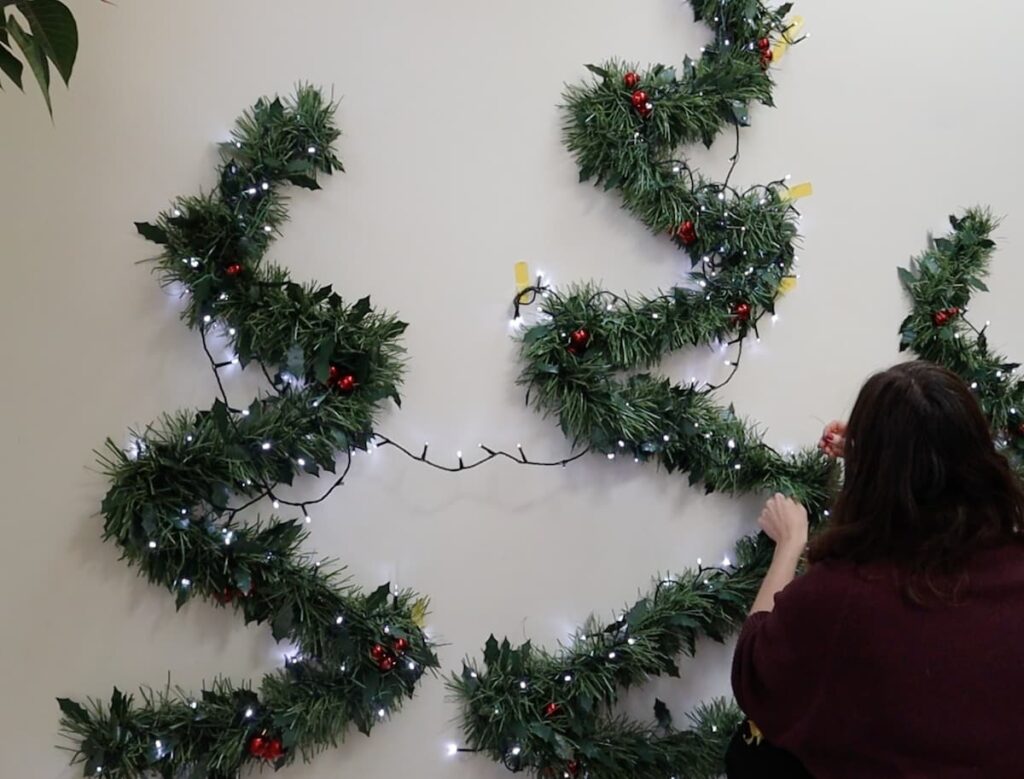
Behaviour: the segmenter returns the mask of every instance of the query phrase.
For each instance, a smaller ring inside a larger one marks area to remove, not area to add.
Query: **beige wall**
[[[260,674],[280,661],[268,633],[197,602],[176,615],[171,597],[137,579],[99,539],[103,479],[93,470],[92,448],[175,407],[210,403],[215,394],[197,338],[176,321],[176,305],[136,261],[151,252],[130,223],[153,216],[174,195],[210,185],[215,143],[253,98],[310,79],[343,95],[341,152],[350,170],[318,195],[298,194],[287,235],[272,252],[300,277],[332,282],[350,297],[366,294],[411,322],[404,410],[387,413],[381,430],[415,446],[427,439],[437,453],[526,442],[532,455],[558,456],[567,446],[553,426],[523,408],[506,309],[514,262],[525,258],[560,281],[600,277],[612,289],[650,290],[679,278],[682,257],[619,210],[614,198],[576,183],[576,170],[559,142],[561,84],[581,77],[582,63],[612,56],[671,62],[697,50],[704,35],[678,0],[541,2],[257,0],[98,3],[75,0],[84,45],[70,94],[57,87],[52,126],[38,97],[3,92],[0,206],[4,263],[0,317],[3,531],[0,573],[0,776],[70,777],[56,742],[56,695],[84,696],[172,680],[193,687],[221,672],[239,678]],[[785,59],[779,72],[778,111],[756,110],[736,181],[755,183],[786,173],[815,182],[817,195],[805,203],[802,280],[726,395],[781,444],[810,444],[824,420],[843,413],[865,373],[896,360],[897,325],[906,311],[894,272],[953,208],[985,201],[1006,216],[992,293],[977,302],[977,318],[994,320],[993,342],[1022,358],[1024,337],[1014,325],[1024,273],[1012,260],[1024,239],[1018,77],[1024,64],[1020,10],[1005,1],[802,2],[812,39]],[[493,631],[552,645],[591,609],[606,612],[632,599],[654,572],[719,557],[753,524],[757,500],[705,499],[677,476],[600,458],[565,470],[528,471],[502,465],[454,478],[437,474],[384,451],[358,460],[350,484],[314,516],[314,546],[350,562],[353,578],[371,586],[388,579],[433,596],[432,627],[448,670]],[[391,724],[289,773],[295,777],[496,777],[503,774],[482,759],[445,757],[443,745],[459,736],[440,680],[426,680],[420,696]],[[727,649],[704,645],[680,681],[658,683],[630,700],[645,715],[656,693],[677,710],[727,689]],[[671,363],[674,376],[721,376],[719,359],[697,353]],[[698,157],[711,173],[725,169],[726,146]]]

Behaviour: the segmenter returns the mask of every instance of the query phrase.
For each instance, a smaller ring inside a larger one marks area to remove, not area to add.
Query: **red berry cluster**
[[[732,320],[734,324],[740,324],[749,321],[752,311],[750,304],[746,302],[738,302],[732,306]]]
[[[254,736],[249,742],[248,747],[249,754],[254,757],[268,761],[275,761],[281,758],[285,752],[282,741],[278,738],[271,738],[264,732],[263,734]]]
[[[569,340],[569,344],[567,348],[570,353],[577,356],[582,355],[587,349],[590,344],[591,338],[590,334],[586,329],[581,327],[570,334]]]
[[[213,594],[213,598],[219,603],[223,605],[230,604],[237,598],[244,597],[244,593],[237,589],[228,587],[219,592]]]
[[[774,58],[774,54],[771,48],[771,42],[769,38],[765,37],[758,40],[758,46],[762,68],[767,70]]]
[[[686,246],[691,246],[697,241],[698,237],[695,225],[691,220],[687,220],[680,224],[676,231],[677,238]]]
[[[641,89],[637,89],[640,83],[640,78],[638,74],[631,71],[624,75],[624,83],[627,88],[633,91],[631,97],[631,102],[633,107],[641,117],[646,118],[650,116],[653,111],[653,105],[647,92]]]
[[[230,278],[237,278],[243,273],[244,269],[243,264],[236,262],[231,262],[224,267],[224,274]]]
[[[380,643],[376,644],[371,648],[370,653],[371,658],[377,663],[379,670],[386,673],[394,669],[397,664],[399,657],[405,654],[410,647],[409,641],[403,637],[394,638],[391,648],[389,648]]]
[[[331,365],[329,369],[329,374],[327,384],[331,387],[335,388],[343,394],[351,394],[358,386],[358,381],[355,376],[336,365]]]
[[[556,702],[549,702],[544,708],[544,716],[547,718],[551,718],[558,714],[561,710],[561,706]]]
[[[949,307],[938,311],[933,314],[933,321],[936,327],[940,327],[944,326],[961,314],[961,309],[958,307]]]

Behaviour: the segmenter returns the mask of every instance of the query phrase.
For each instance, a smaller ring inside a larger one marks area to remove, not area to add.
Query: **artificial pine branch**
[[[291,184],[316,189],[318,176],[342,169],[332,146],[339,134],[333,122],[334,108],[314,87],[300,87],[293,101],[261,100],[238,121],[233,142],[226,144],[215,193],[180,199],[153,224],[138,224],[139,233],[165,247],[155,263],[163,284],[180,284],[187,300],[183,318],[206,338],[213,327],[223,331],[242,364],[256,363],[273,377],[275,391],[243,409],[231,408],[224,392],[208,411],[170,414],[137,436],[129,453],[108,440],[100,461],[112,485],[103,502],[105,539],[117,543],[127,563],[175,595],[179,607],[195,596],[231,607],[248,622],[269,623],[275,637],[299,648],[285,669],[266,675],[257,690],[221,678],[195,698],[182,690],[144,691],[139,702],[115,689],[108,705],[60,700],[63,728],[86,775],[134,779],[148,775],[234,777],[246,763],[267,762],[278,768],[337,744],[351,724],[366,734],[411,697],[422,674],[439,666],[422,626],[427,600],[383,585],[369,594],[349,584],[332,561],[315,561],[303,548],[307,535],[300,520],[238,521],[237,514],[297,475],[336,471],[336,452],[342,451],[347,466],[334,485],[342,482],[353,450],[367,447],[377,412],[387,399],[398,401],[404,323],[372,309],[368,297],[348,305],[329,287],[294,283],[285,269],[264,262],[264,254],[287,215],[281,187]]]
[[[598,80],[566,90],[565,144],[577,161],[581,178],[619,191],[624,206],[656,234],[668,233],[688,255],[693,269],[687,282],[657,296],[619,296],[587,284],[544,295],[539,321],[525,330],[521,352],[525,365],[520,379],[537,409],[556,418],[572,442],[609,455],[661,462],[668,470],[685,472],[709,492],[783,491],[807,505],[816,524],[826,515],[838,471],[815,450],[783,456],[765,444],[757,430],[715,402],[711,391],[641,373],[678,348],[724,341],[741,343],[773,307],[795,265],[796,213],[782,180],[740,191],[727,181],[712,183],[678,159],[677,147],[698,141],[709,145],[723,128],[747,124],[750,103],[772,104],[770,39],[786,36],[788,5],[772,11],[757,0],[694,0],[695,17],[711,26],[715,37],[698,62],[687,59],[679,70],[658,64],[644,71],[617,61],[589,67]],[[659,581],[654,590],[607,627],[591,620],[558,653],[489,639],[482,665],[471,661],[448,683],[461,703],[467,744],[514,771],[530,770],[542,776],[618,779],[622,777],[707,777],[720,775],[725,746],[739,721],[735,710],[723,705],[697,711],[694,731],[659,733],[614,716],[620,689],[662,674],[678,675],[676,657],[693,654],[699,637],[723,640],[743,621],[770,560],[771,548],[765,537],[752,537],[739,543],[735,565],[693,570]]]

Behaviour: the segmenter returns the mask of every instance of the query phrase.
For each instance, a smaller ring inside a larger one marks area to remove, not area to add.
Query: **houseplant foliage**
[[[24,69],[27,64],[38,84],[51,114],[52,108],[50,97],[51,65],[66,85],[70,80],[78,49],[78,30],[73,14],[67,6],[59,0],[3,0],[0,5],[0,88],[6,80],[23,90]]]
[[[338,566],[303,552],[306,505],[286,500],[279,491],[299,474],[335,473],[338,452],[345,467],[333,485],[342,483],[353,450],[365,447],[382,404],[397,397],[402,374],[400,339],[406,324],[372,308],[368,297],[349,304],[328,286],[298,283],[263,256],[286,219],[286,186],[318,189],[320,178],[342,168],[334,150],[336,106],[311,87],[300,87],[291,101],[262,99],[238,121],[231,143],[225,144],[216,188],[208,194],[181,198],[153,223],[138,223],[139,233],[163,247],[155,266],[164,284],[180,286],[187,301],[182,317],[201,336],[222,393],[208,410],[170,414],[137,435],[127,452],[109,440],[100,460],[111,484],[103,503],[104,539],[116,543],[128,564],[173,595],[179,607],[196,597],[233,610],[249,622],[268,623],[275,638],[297,648],[284,669],[266,675],[257,688],[222,678],[196,695],[180,689],[144,690],[138,700],[115,689],[108,705],[60,700],[63,727],[87,776],[234,776],[247,763],[286,764],[336,744],[351,724],[366,734],[413,693],[422,674],[438,663],[422,628],[427,602],[411,592],[395,592],[386,584],[368,593],[347,582]],[[222,337],[242,365],[263,368],[274,388],[244,408],[232,407],[218,372],[232,362],[214,362],[208,340]],[[263,498],[301,510],[299,519],[242,520],[239,512]]]

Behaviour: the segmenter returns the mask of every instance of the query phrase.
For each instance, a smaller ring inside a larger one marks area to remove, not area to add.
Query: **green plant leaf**
[[[27,20],[36,42],[43,52],[54,64],[65,83],[69,82],[78,50],[78,30],[72,13],[60,0],[23,0],[15,5]]]
[[[17,19],[12,16],[7,19],[7,29],[11,37],[22,51],[26,61],[29,65],[39,85],[49,112],[52,118],[52,106],[49,92],[50,78],[47,58],[32,36],[23,29]]]
[[[0,43],[0,69],[15,83],[18,88],[23,90],[22,75],[23,69],[23,65],[10,51],[8,47]]]

